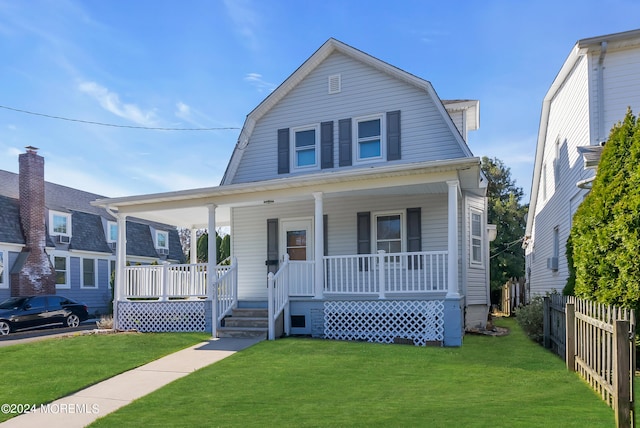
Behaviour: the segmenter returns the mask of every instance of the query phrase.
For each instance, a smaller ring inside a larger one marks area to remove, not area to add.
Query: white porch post
[[[197,262],[197,229],[192,227],[190,230],[190,263],[192,264],[196,264]]]
[[[217,336],[217,320],[218,316],[217,311],[218,304],[217,287],[217,276],[216,267],[217,263],[216,254],[216,229],[215,214],[216,204],[211,204],[207,206],[208,208],[208,251],[207,278],[208,286],[211,291],[212,305],[212,335],[215,339]]]
[[[126,251],[126,215],[122,214],[117,214],[117,223],[118,233],[116,245],[116,273],[113,294],[114,292],[113,311],[113,325],[114,329],[119,329],[118,310],[118,306],[122,296],[125,285]]]
[[[323,192],[314,192],[313,194],[315,201],[315,240],[314,254],[315,262],[315,277],[314,279],[315,285],[314,289],[315,293],[314,297],[318,299],[323,298],[324,280],[324,232],[323,209]]]
[[[448,189],[448,287],[447,298],[459,297],[458,286],[458,202],[459,180],[447,181]]]

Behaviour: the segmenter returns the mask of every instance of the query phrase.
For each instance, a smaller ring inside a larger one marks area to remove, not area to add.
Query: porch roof
[[[257,182],[236,184],[116,198],[98,199],[90,204],[123,214],[182,227],[206,227],[208,220],[208,205],[216,205],[216,225],[227,227],[230,223],[230,208],[242,206],[258,206],[264,203],[283,202],[308,199],[312,201],[314,192],[324,192],[326,197],[343,196],[347,194],[365,195],[370,194],[379,195],[405,193],[446,193],[447,189],[446,181],[459,180],[461,189],[484,195],[486,191],[486,180],[481,176],[479,157],[391,165],[339,171],[334,170]]]

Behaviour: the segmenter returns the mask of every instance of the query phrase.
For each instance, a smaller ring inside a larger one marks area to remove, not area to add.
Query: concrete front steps
[[[225,317],[223,327],[218,328],[218,337],[261,337],[266,338],[268,333],[268,309],[244,308],[238,309],[233,309],[231,316]]]

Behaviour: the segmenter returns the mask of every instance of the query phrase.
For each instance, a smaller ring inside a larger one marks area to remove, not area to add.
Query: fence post
[[[615,320],[614,326],[614,407],[616,427],[631,427],[631,380],[629,326],[629,320]]]
[[[543,344],[546,349],[552,348],[551,347],[550,310],[550,297],[546,295],[543,299]]]
[[[167,301],[168,299],[169,274],[168,272],[169,262],[164,261],[166,262],[162,262],[162,273],[161,288],[162,286],[161,292],[160,301]]]
[[[575,339],[576,341],[575,332],[575,303],[567,303],[566,308],[566,331],[565,350],[565,354],[566,366],[569,371],[574,372],[576,371],[575,366]]]

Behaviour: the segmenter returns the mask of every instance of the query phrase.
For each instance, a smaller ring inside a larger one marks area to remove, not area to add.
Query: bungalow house
[[[0,301],[10,296],[40,294],[60,294],[86,303],[91,314],[110,312],[112,290],[110,283],[111,274],[115,268],[115,240],[117,232],[117,225],[113,216],[103,208],[93,206],[89,203],[102,196],[44,181],[44,158],[37,154],[37,149],[28,146],[27,152],[19,155],[19,174],[0,170]],[[128,247],[126,261],[132,265],[148,265],[155,262],[182,263],[184,259],[176,227],[131,218],[127,225]]]
[[[99,200],[93,203],[116,214],[123,234],[128,215],[190,228],[230,227],[232,265],[216,268],[214,255],[207,266],[168,266],[170,272],[150,274],[151,268],[124,268],[124,246],[119,239],[116,320],[122,328],[146,322],[149,330],[165,328],[175,312],[203,313],[193,325],[210,327],[215,335],[223,335],[242,310],[264,308],[268,314],[269,336],[273,338],[278,327],[284,334],[302,334],[328,338],[380,341],[410,340],[417,344],[442,343],[446,346],[460,346],[465,327],[483,327],[489,311],[489,280],[486,181],[480,169],[480,159],[473,156],[466,143],[467,134],[479,126],[479,102],[474,100],[441,101],[430,83],[332,38],[327,41],[248,115],[219,187]],[[217,275],[206,275],[206,296],[200,284],[206,270]],[[142,302],[139,298],[161,299],[163,302]],[[209,255],[216,254],[210,241]]]
[[[572,49],[553,82],[543,101],[531,191],[531,197],[524,241],[527,285],[530,295],[543,295],[548,292],[557,291],[561,292],[569,275],[565,251],[574,213],[588,192],[597,167],[601,150],[613,125],[624,118],[627,108],[631,107],[636,113],[640,107],[640,30],[624,32],[579,40]]]

